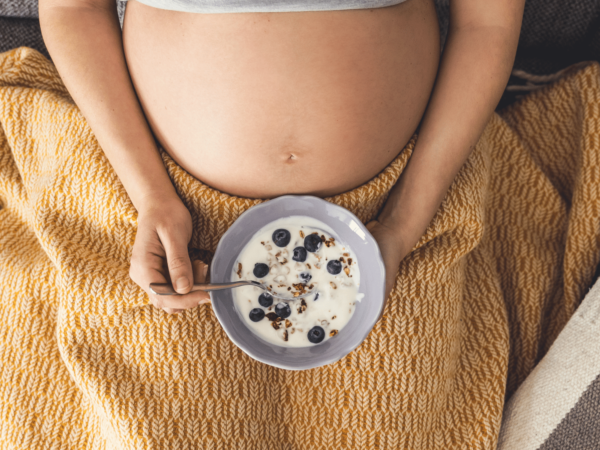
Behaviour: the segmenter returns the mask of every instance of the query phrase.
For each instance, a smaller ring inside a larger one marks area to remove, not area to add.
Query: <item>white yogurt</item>
[[[264,291],[251,286],[232,289],[235,307],[250,330],[267,342],[284,347],[303,347],[316,345],[307,339],[309,331],[315,327],[321,327],[324,333],[322,343],[336,335],[349,321],[362,294],[358,294],[360,274],[356,258],[351,249],[339,240],[331,228],[319,220],[304,216],[293,216],[276,220],[260,229],[251,239],[241,252],[233,268],[231,280],[256,280],[270,287],[272,291],[291,297],[310,290],[311,295],[302,299],[286,302],[273,298],[272,306],[264,307],[259,302],[259,297]],[[305,238],[316,232],[321,244],[316,252],[307,251],[306,261],[294,261],[294,248],[305,248]],[[279,229],[287,230],[291,236],[288,244],[282,247],[277,246],[273,239],[273,232]],[[288,317],[279,317],[287,314],[275,314],[276,305],[286,303],[292,312]],[[255,322],[250,319],[250,312],[256,308],[264,311],[265,317]],[[255,264],[267,264],[268,273],[259,277],[255,276]],[[332,261],[330,269],[341,269],[337,274],[330,273],[326,267]],[[310,280],[301,279],[301,275],[310,275]]]

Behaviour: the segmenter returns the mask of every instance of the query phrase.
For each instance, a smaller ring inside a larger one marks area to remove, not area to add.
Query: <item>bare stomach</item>
[[[365,10],[270,13],[201,14],[161,10],[130,0],[126,11],[123,40],[128,67],[141,104],[154,134],[166,151],[189,173],[212,187],[233,195],[262,198],[291,193],[304,193],[325,196],[347,191],[371,179],[396,157],[414,132],[424,112],[435,78],[439,57],[439,34],[436,14],[431,0],[411,0],[393,7]]]

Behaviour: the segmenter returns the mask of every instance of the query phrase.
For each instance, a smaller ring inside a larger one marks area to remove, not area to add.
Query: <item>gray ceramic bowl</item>
[[[335,337],[321,344],[310,347],[298,348],[286,348],[267,343],[249,330],[235,309],[231,290],[215,291],[211,293],[212,306],[218,319],[229,338],[240,348],[251,357],[266,364],[289,370],[304,370],[336,362],[357,347],[367,336],[375,324],[383,308],[385,289],[385,270],[383,260],[377,243],[369,232],[356,216],[344,208],[315,197],[290,195],[280,197],[253,207],[242,214],[223,236],[219,243],[211,265],[211,281],[216,283],[230,281],[233,266],[238,256],[253,235],[264,226],[277,219],[295,215],[309,216],[318,219],[331,227],[337,234],[336,238],[349,245],[356,255],[361,277],[359,292],[364,294],[362,301],[356,303],[356,309],[350,321]]]

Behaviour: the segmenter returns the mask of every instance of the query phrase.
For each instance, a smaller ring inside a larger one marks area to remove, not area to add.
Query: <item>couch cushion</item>
[[[12,17],[31,18],[38,18],[38,0],[0,0],[0,16]]]
[[[600,280],[598,280],[583,301],[545,356],[505,406],[503,421],[497,450],[580,450],[597,448],[600,441]]]
[[[43,40],[40,27],[39,20],[35,18],[0,17],[0,53],[19,47],[24,46],[36,49],[45,56],[50,59],[50,57]]]

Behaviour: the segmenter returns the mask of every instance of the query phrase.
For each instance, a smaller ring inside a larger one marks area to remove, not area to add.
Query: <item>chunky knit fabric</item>
[[[572,314],[591,283],[600,254],[600,67],[595,63],[528,97],[492,120],[457,177],[426,232],[403,263],[384,316],[361,346],[336,364],[307,371],[288,372],[253,361],[229,341],[207,304],[178,315],[168,315],[148,305],[146,296],[128,277],[129,259],[136,230],[136,212],[81,113],[70,98],[53,66],[35,50],[20,48],[0,55],[0,412],[0,448],[39,449],[325,449],[494,449],[505,399],[528,374]],[[228,196],[198,182],[163,153],[164,162],[179,193],[193,214],[194,232],[191,244],[193,256],[208,260],[222,234],[244,210],[261,201]],[[364,221],[373,219],[411,156],[412,141],[388,168],[365,185],[328,200],[350,209]]]

